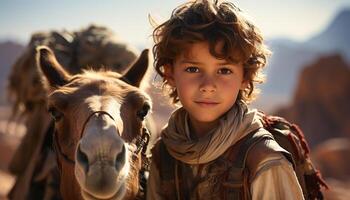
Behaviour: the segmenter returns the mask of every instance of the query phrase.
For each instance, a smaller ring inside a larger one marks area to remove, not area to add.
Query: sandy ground
[[[330,188],[330,190],[324,192],[326,200],[349,200],[350,198],[350,180],[346,181],[341,181],[334,179],[327,179],[326,181]]]

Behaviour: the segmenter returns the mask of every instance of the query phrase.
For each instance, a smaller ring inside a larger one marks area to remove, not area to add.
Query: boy
[[[170,19],[157,27],[154,32],[155,45],[153,49],[155,57],[155,67],[169,89],[169,95],[176,104],[179,100],[182,106],[173,113],[161,134],[161,138],[153,149],[153,157],[147,189],[147,199],[153,199],[270,199],[303,199],[303,194],[292,165],[288,160],[288,153],[273,140],[261,140],[250,152],[247,161],[248,168],[243,171],[243,184],[235,185],[235,158],[240,155],[237,151],[241,139],[252,133],[268,132],[262,128],[261,115],[254,109],[249,109],[246,103],[253,99],[255,91],[254,84],[262,81],[259,77],[260,71],[265,65],[269,52],[263,43],[263,39],[257,28],[245,18],[238,8],[231,3],[206,0],[198,0],[183,4],[174,10]]]

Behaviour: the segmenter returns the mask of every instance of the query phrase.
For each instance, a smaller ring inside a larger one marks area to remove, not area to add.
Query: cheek
[[[179,87],[181,88],[177,88],[177,93],[179,98],[181,102],[187,102],[185,101],[191,97],[191,93],[192,93],[190,89],[185,87]]]
[[[220,82],[220,86],[221,90],[224,94],[232,96],[236,96],[238,93],[241,87],[242,83],[238,80],[224,80]]]
[[[191,88],[189,87],[193,86],[193,84],[190,80],[186,79],[178,79],[180,80],[176,81],[176,86],[178,89],[185,90],[188,88]]]
[[[179,79],[176,83],[177,92],[180,98],[183,97],[189,96],[191,94],[196,90],[197,85],[195,81],[191,79],[187,79],[183,78],[184,79]]]

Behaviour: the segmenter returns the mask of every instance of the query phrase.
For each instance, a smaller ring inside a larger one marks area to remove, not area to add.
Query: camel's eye
[[[54,107],[50,107],[48,110],[48,111],[54,120],[56,122],[60,120],[63,116],[63,113],[59,111]]]
[[[148,113],[150,109],[150,105],[147,103],[145,103],[142,108],[142,109],[137,112],[137,116],[142,120],[144,120],[144,119]]]

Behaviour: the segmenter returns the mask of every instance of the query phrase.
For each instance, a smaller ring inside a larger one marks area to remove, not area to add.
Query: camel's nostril
[[[78,164],[82,166],[83,167],[85,172],[87,173],[89,169],[89,163],[87,155],[81,150],[80,146],[79,145],[77,152],[77,160]]]
[[[126,150],[124,145],[123,144],[122,150],[117,156],[115,162],[115,167],[117,171],[121,170],[122,166],[124,166],[126,157]]]

